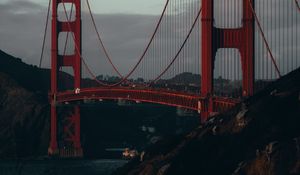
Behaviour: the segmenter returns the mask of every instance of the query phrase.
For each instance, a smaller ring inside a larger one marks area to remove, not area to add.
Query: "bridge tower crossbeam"
[[[202,121],[206,121],[212,111],[214,113],[213,104],[213,81],[214,75],[213,75],[215,63],[215,59],[218,49],[223,48],[234,48],[238,49],[240,54],[242,67],[242,92],[244,97],[253,95],[254,91],[254,21],[254,17],[252,13],[251,7],[249,4],[249,0],[243,0],[243,26],[239,28],[230,29],[218,28],[214,26],[214,0],[202,0],[202,31],[201,45],[202,49],[202,67],[201,90],[201,95],[207,98],[206,103],[203,104],[201,117]],[[254,8],[254,0],[250,0],[253,6]]]
[[[64,116],[63,123],[59,122],[62,116],[58,119],[57,104],[56,97],[59,91],[59,72],[60,68],[65,67],[71,67],[74,72],[74,90],[80,90],[81,84],[81,15],[81,0],[52,0],[52,17],[51,58],[51,92],[50,96],[51,106],[51,123],[50,142],[48,150],[48,154],[52,156],[69,157],[82,157],[83,155],[80,140],[80,107],[77,105],[72,106],[69,113],[67,113],[67,116]],[[73,35],[74,39],[75,51],[73,55],[63,55],[59,54],[58,41],[59,35],[63,32],[69,32]],[[69,21],[69,19],[66,21],[60,21],[58,18],[58,9],[59,5],[62,5],[64,9],[66,3],[70,3],[70,4],[75,6],[76,12],[75,21]],[[58,123],[62,124],[62,129],[58,133]]]

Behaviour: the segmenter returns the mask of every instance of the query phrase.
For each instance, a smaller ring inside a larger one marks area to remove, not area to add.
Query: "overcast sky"
[[[136,56],[142,50],[144,45],[153,29],[159,13],[161,13],[165,0],[122,0],[90,0],[91,7],[95,15],[97,26],[101,28],[100,32],[103,33],[105,42],[112,52],[116,51],[116,54],[111,54],[117,57],[127,51],[133,53],[129,57]],[[0,0],[0,21],[1,25],[0,32],[0,49],[1,49],[15,56],[20,57],[27,63],[32,64],[37,64],[38,62],[46,17],[46,8],[48,4],[48,0]],[[95,57],[99,55],[98,50],[98,44],[96,41],[96,36],[91,24],[91,19],[83,12],[87,12],[87,7],[85,1],[82,1],[83,21],[83,47],[86,48],[83,52]],[[49,57],[50,29],[48,33],[44,66],[49,67]],[[125,42],[128,43],[136,50],[132,50],[129,45],[128,49],[119,47]],[[95,46],[92,48],[89,46],[91,45]],[[128,68],[127,65],[125,69],[123,66],[124,70]],[[133,34],[137,37],[133,38]],[[87,42],[92,40],[95,42]],[[139,48],[135,48],[135,46],[139,46]],[[121,60],[120,64],[124,64]],[[118,49],[113,49],[117,47]],[[123,52],[119,54],[118,52]]]
[[[165,3],[165,0],[90,0],[93,12],[95,13],[96,22],[104,41],[112,56],[116,64],[124,75],[135,64],[138,58],[149,39]],[[38,65],[46,16],[47,0],[0,0],[0,49],[12,55],[22,58],[25,63]],[[300,20],[299,13],[295,7],[292,0],[257,0],[256,5],[264,8],[257,9],[258,15],[261,20],[269,42],[272,43],[271,47],[279,63],[288,57],[291,58],[290,65],[294,67],[299,66],[300,60],[296,60],[296,57],[300,58],[300,35],[298,31],[300,30]],[[83,16],[83,53],[92,69],[98,74],[103,74],[113,72],[111,68],[104,62],[103,55],[98,47],[99,45],[89,17],[85,12],[87,12],[87,8],[84,0],[82,3]],[[186,19],[183,11],[187,14],[193,14],[189,17],[190,21],[183,25],[178,24],[172,17],[164,20],[177,27],[169,28],[162,28],[160,33],[168,33],[173,39],[163,38],[159,40],[166,45],[174,44],[174,48],[178,48],[186,35],[195,17],[195,13],[199,6],[190,8],[190,4],[196,0],[171,0],[173,5],[179,2],[185,2],[185,10],[178,12],[178,9],[174,8],[172,13],[168,12],[174,16],[182,16],[181,20]],[[190,58],[187,66],[181,70],[182,72],[192,69],[200,64],[193,61],[197,59],[199,52],[196,51],[191,54],[187,54],[180,56]],[[43,67],[49,67],[50,57],[50,29],[48,31],[45,54],[45,59],[43,63]],[[219,13],[223,8],[223,4],[216,4],[216,14],[221,17],[225,14]],[[198,33],[194,32],[189,45],[195,46]],[[266,51],[261,49],[256,54],[267,55]],[[274,36],[279,35],[281,32],[285,39],[279,38],[275,39]],[[216,21],[222,27],[222,21],[219,17]],[[160,64],[162,68],[170,59]],[[214,0],[217,2],[225,2],[222,0]],[[175,64],[182,65],[179,61]],[[256,47],[264,47],[262,44]],[[217,67],[223,63],[219,62]],[[240,9],[237,13],[241,13]],[[177,40],[177,44],[173,43]],[[102,60],[98,60],[100,56]]]
[[[102,13],[100,14],[106,13],[110,14],[119,13],[150,14],[159,14],[162,7],[165,1],[163,0],[89,0],[91,5],[92,6],[95,13]],[[49,1],[45,0],[1,0],[0,3],[4,4],[8,2],[15,1],[26,1],[35,3],[43,6],[47,6]],[[134,7],[139,7],[137,8],[132,8]]]

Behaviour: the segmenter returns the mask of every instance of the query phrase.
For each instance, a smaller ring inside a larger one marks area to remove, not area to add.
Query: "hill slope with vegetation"
[[[119,169],[115,174],[140,175],[179,175],[186,174],[191,175],[195,174],[208,175],[236,175],[240,174],[247,175],[266,175],[300,174],[300,129],[299,125],[300,121],[300,68],[270,85],[265,89],[228,112],[211,119],[206,123],[183,138],[176,138],[172,140],[165,140],[153,146],[147,150],[143,156],[129,163],[125,166]]]

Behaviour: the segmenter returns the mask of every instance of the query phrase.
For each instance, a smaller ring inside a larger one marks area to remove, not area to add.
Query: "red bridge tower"
[[[214,0],[202,0],[202,9],[203,7],[202,16],[202,68],[201,91],[201,95],[207,98],[206,104],[202,104],[202,109],[203,111],[201,117],[204,122],[214,110],[213,101],[213,76],[216,53],[219,48],[236,48],[239,50],[241,59],[243,79],[242,80],[242,92],[244,97],[253,95],[254,89],[254,21],[255,23],[251,8],[249,4],[249,0],[243,0],[243,25],[241,28],[229,29],[216,28],[214,25],[214,17],[213,13],[214,5]],[[254,0],[250,0],[250,1],[254,8]]]
[[[51,95],[50,99],[51,103],[51,128],[50,143],[48,151],[49,155],[55,155],[63,157],[81,157],[83,154],[80,141],[80,107],[76,105],[71,106],[70,112],[66,116],[62,116],[58,115],[57,108],[56,96],[59,90],[58,77],[59,79],[59,69],[63,67],[71,67],[74,72],[74,93],[80,91],[81,83],[81,14],[81,0],[52,0],[52,35],[51,58]],[[74,38],[75,51],[73,55],[60,55],[58,51],[58,36],[63,32],[70,32],[73,41]],[[76,11],[76,15],[75,20],[69,22],[67,21],[59,21],[58,16],[58,8],[60,4],[65,10],[65,4],[67,3],[75,6]],[[62,125],[60,130],[58,129],[58,116],[64,118],[60,118],[59,120],[64,122],[59,124]]]

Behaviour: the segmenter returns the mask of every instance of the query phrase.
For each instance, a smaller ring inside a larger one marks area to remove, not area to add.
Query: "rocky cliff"
[[[7,75],[0,72],[0,157],[24,157],[41,155],[46,152],[42,149],[47,149],[48,135],[47,129],[48,119],[48,113],[47,104],[44,99],[29,91],[20,86],[17,82]]]
[[[246,100],[234,109],[209,120],[206,124],[201,126],[183,138],[176,138],[172,140],[166,140],[157,144],[145,151],[143,156],[131,162],[118,170],[115,174],[144,175],[181,175],[186,174],[191,175],[195,174],[208,175],[236,175],[240,174],[247,175],[269,175],[300,174],[300,129],[299,125],[300,121],[300,69],[297,70],[282,78],[254,96]]]

